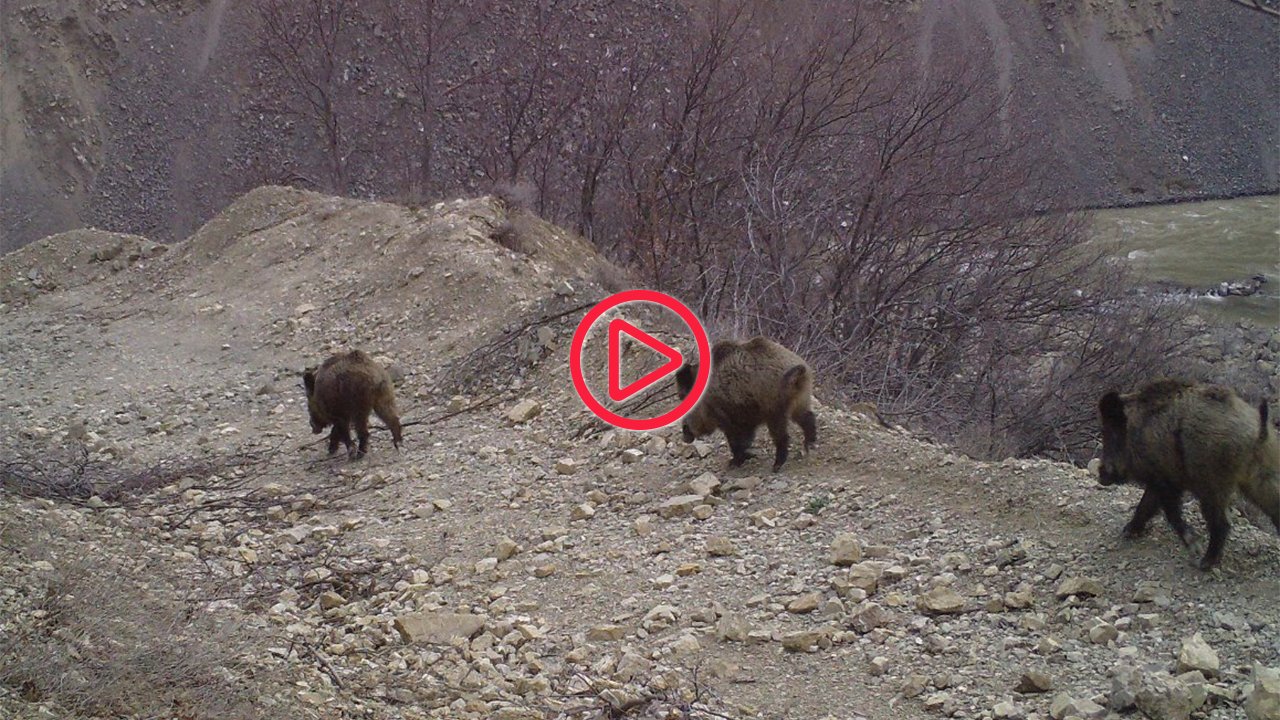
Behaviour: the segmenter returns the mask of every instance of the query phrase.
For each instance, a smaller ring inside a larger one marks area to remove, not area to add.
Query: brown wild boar
[[[318,369],[308,368],[303,375],[312,430],[316,435],[332,424],[328,445],[329,454],[334,455],[340,442],[346,446],[349,457],[359,459],[367,453],[369,436],[368,414],[375,412],[391,431],[394,445],[398,450],[402,438],[401,427],[396,408],[392,378],[387,370],[360,350],[352,350],[345,354],[336,354],[326,359]],[[354,423],[358,440],[358,448],[353,451],[350,429]]]
[[[744,342],[721,340],[712,347],[712,370],[706,391],[697,405],[686,414],[682,426],[683,438],[687,443],[720,429],[724,432],[732,453],[731,467],[738,467],[754,454],[749,453],[758,425],[766,424],[775,445],[774,472],[778,471],[788,458],[789,445],[788,420],[794,420],[803,429],[806,452],[816,444],[816,420],[811,408],[813,372],[801,356],[762,336]],[[689,395],[698,371],[697,364],[685,364],[676,374],[677,391],[682,399]]]
[[[1207,570],[1219,563],[1230,528],[1227,511],[1237,490],[1268,515],[1280,532],[1280,440],[1268,421],[1266,402],[1254,409],[1228,387],[1163,379],[1130,394],[1106,393],[1099,402],[1103,447],[1098,479],[1103,486],[1131,482],[1143,486],[1144,492],[1123,534],[1129,538],[1140,536],[1158,510],[1186,545],[1189,532],[1182,516],[1182,498],[1187,491],[1196,497],[1210,536],[1200,567]]]

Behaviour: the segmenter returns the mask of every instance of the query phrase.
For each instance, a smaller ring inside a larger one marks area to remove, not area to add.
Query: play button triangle
[[[683,363],[683,357],[677,350],[654,338],[625,320],[615,318],[609,322],[608,337],[609,365],[608,392],[610,399],[616,402],[622,402],[634,396],[679,369]],[[663,365],[625,386],[621,386],[621,368],[622,352],[621,337],[624,333],[667,360]]]

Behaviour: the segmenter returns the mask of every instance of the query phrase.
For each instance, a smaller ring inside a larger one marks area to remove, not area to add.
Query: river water
[[[1280,326],[1280,196],[1259,196],[1247,198],[1096,211],[1093,215],[1094,235],[1099,241],[1116,243],[1116,254],[1132,264],[1141,277],[1154,281],[1169,281],[1201,291],[1192,304],[1198,311],[1228,320],[1248,320],[1261,325]],[[1256,274],[1268,278],[1259,293],[1248,297],[1213,298],[1202,292],[1225,281],[1243,281]]]

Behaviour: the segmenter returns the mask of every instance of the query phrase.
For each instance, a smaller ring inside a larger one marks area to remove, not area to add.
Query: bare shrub
[[[1090,243],[1084,216],[1054,209],[1072,205],[1057,177],[1051,135],[1022,117],[981,45],[943,33],[931,36],[928,63],[921,63],[912,19],[872,4],[801,0],[783,10],[758,0],[712,0],[675,8],[612,5],[587,26],[566,1],[450,6],[383,0],[358,7],[333,0],[310,0],[286,12],[277,0],[256,0],[294,24],[265,26],[288,41],[270,53],[293,102],[286,117],[303,116],[329,140],[332,172],[373,186],[409,176],[407,192],[496,189],[509,203],[579,231],[644,284],[680,296],[710,325],[737,336],[770,335],[809,358],[819,373],[819,393],[875,402],[889,419],[922,427],[978,456],[1054,453],[1079,459],[1088,441],[1081,410],[1122,375],[1135,378],[1168,372],[1183,340],[1172,305],[1146,305],[1122,294],[1127,282]],[[356,45],[388,48],[385,75],[355,73],[378,58],[338,63],[358,81],[329,74],[330,60]],[[405,156],[405,173],[384,173],[376,159]],[[346,99],[354,82],[376,100],[353,106]],[[507,247],[522,246],[504,227],[494,238]],[[363,43],[369,33],[390,32],[389,43]],[[329,27],[344,37],[327,41]]]
[[[75,443],[63,446],[28,447],[13,451],[7,460],[0,462],[0,490],[19,496],[78,502],[95,496],[107,502],[122,503],[142,497],[185,478],[209,476],[215,468],[224,472],[255,462],[254,454],[246,453],[223,458],[182,456],[166,458],[147,465],[129,466],[121,462],[103,460],[93,455],[84,443]]]
[[[246,628],[224,626],[212,614],[195,612],[179,600],[143,583],[144,576],[119,566],[108,557],[84,559],[72,552],[69,559],[59,562],[52,556],[54,570],[34,579],[26,578],[23,597],[35,604],[9,616],[0,627],[0,684],[28,702],[51,703],[68,714],[98,717],[175,717],[189,720],[259,718],[253,696],[237,678],[246,670],[240,658],[245,648]],[[23,542],[12,539],[13,528],[7,528],[6,543]]]
[[[975,455],[1077,454],[1088,433],[1082,425],[1094,398],[1119,374],[1139,376],[1167,368],[1181,341],[1168,309],[1129,302],[1122,294],[1126,281],[1106,263],[1105,249],[1087,244],[1087,225],[1080,214],[1051,211],[1061,194],[1050,171],[1052,148],[1010,116],[1008,99],[964,47],[936,47],[934,68],[923,74],[897,51],[903,40],[889,25],[832,5],[812,2],[817,22],[763,16],[756,2],[712,3],[677,74],[683,89],[663,105],[656,131],[628,139],[626,255],[650,283],[691,299],[705,317],[742,335],[773,335],[812,360],[825,384],[876,403],[887,416],[927,427]]]

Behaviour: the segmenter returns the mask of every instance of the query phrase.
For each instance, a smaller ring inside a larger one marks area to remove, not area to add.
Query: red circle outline
[[[572,380],[581,401],[599,418],[619,428],[635,431],[648,431],[666,426],[681,418],[699,401],[709,382],[711,350],[706,332],[696,315],[679,300],[660,292],[642,289],[621,291],[606,298],[592,308],[579,323],[572,341],[569,361]],[[646,302],[659,305],[677,314],[689,328],[694,337],[699,354],[698,373],[690,393],[683,401],[670,411],[650,419],[632,419],[612,412],[594,397],[587,386],[582,366],[582,355],[588,331],[604,313],[616,307],[630,302]]]

